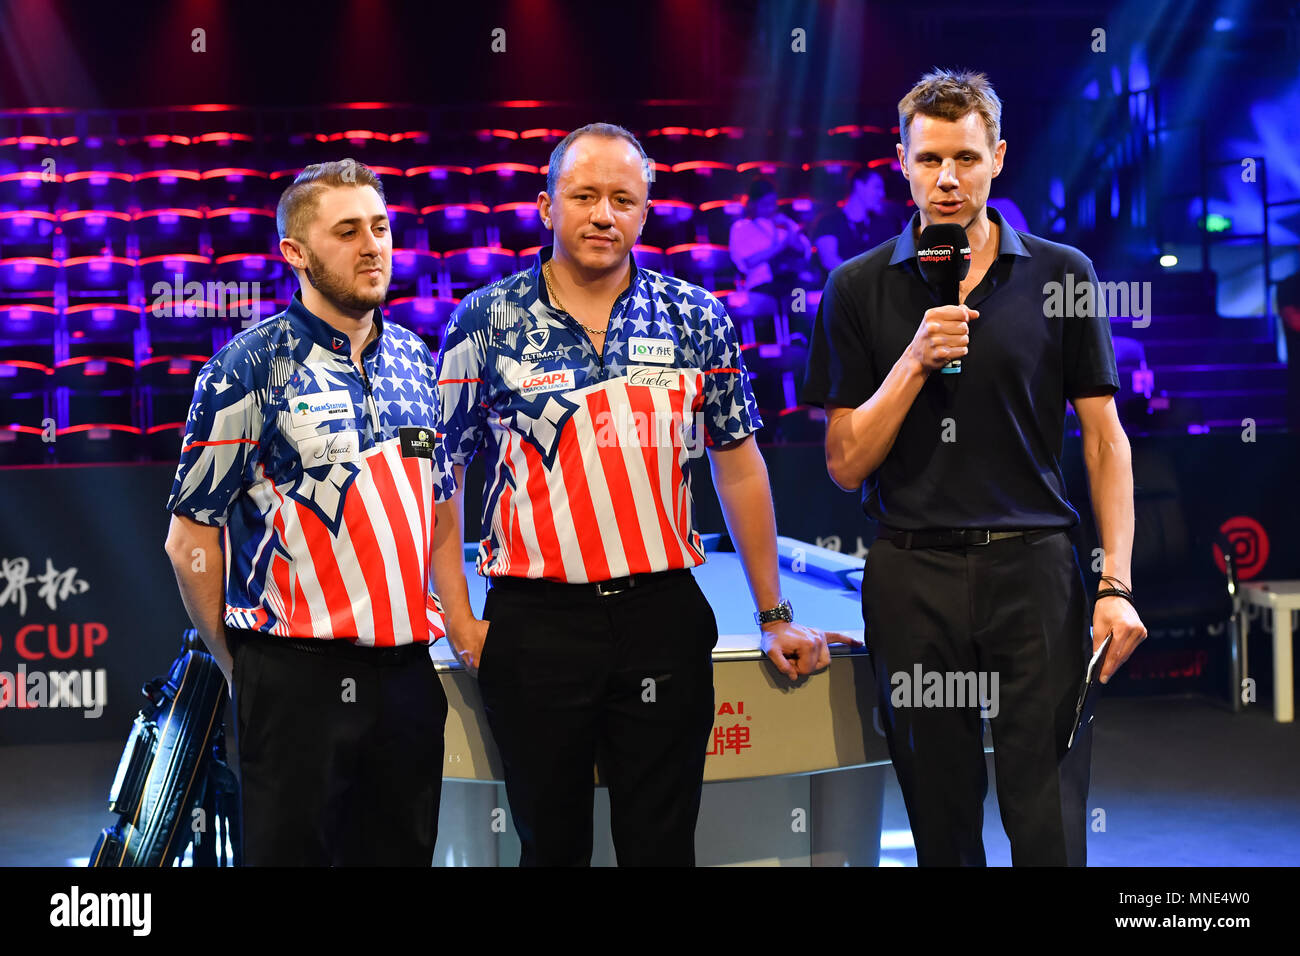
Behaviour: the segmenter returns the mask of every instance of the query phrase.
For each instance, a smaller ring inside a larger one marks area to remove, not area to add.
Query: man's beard
[[[341,310],[348,311],[368,311],[382,305],[386,297],[388,286],[385,281],[381,286],[358,293],[351,284],[334,272],[330,271],[320,259],[316,257],[310,248],[304,247],[304,253],[307,260],[306,274],[309,282],[323,297]]]

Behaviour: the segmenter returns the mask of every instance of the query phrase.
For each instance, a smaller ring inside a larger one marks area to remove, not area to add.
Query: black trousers
[[[991,726],[998,799],[1014,865],[1084,865],[1086,861],[1086,809],[1092,730],[1085,730],[1067,754],[1066,746],[1086,662],[1091,653],[1089,608],[1076,555],[1066,531],[1056,531],[955,549],[903,549],[879,539],[867,554],[863,591],[866,637],[878,685],[881,719],[911,825],[919,865],[986,865],[982,836],[983,802],[988,789],[980,704],[959,706],[956,694],[941,695],[938,704],[916,700],[916,677],[933,671],[943,675],[984,673],[991,700],[985,709]]]
[[[234,656],[233,681],[245,864],[282,866],[431,865],[437,833],[447,700],[425,644],[385,649],[311,645],[312,652],[287,645],[287,640],[246,631],[227,631]]]
[[[594,768],[597,764],[610,796],[612,833],[618,865],[692,866],[707,744],[715,715],[711,655],[719,634],[711,607],[689,572],[668,573],[615,595],[600,596],[590,587],[527,581],[496,584],[488,592],[484,615],[490,622],[479,668],[479,683],[489,725],[502,758],[508,801],[522,846],[522,866],[589,866],[593,841]]]

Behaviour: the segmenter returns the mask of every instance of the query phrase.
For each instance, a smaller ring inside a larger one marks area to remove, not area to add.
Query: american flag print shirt
[[[614,305],[601,355],[575,319],[551,306],[545,297],[541,267],[552,251],[546,247],[531,267],[466,296],[453,313],[438,360],[440,430],[450,464],[465,465],[480,448],[486,453],[486,480],[477,568],[484,576],[513,576],[579,583],[697,566],[706,560],[693,519],[688,461],[706,448],[734,443],[762,427],[732,322],[718,298],[696,285],[632,265],[632,280]]]
[[[226,530],[226,625],[291,638],[345,639],[365,647],[434,642],[446,633],[440,605],[428,586],[435,502],[450,499],[455,484],[437,435],[435,368],[430,350],[418,336],[374,313],[379,335],[361,354],[365,375],[352,360],[348,337],[308,311],[297,293],[288,309],[238,334],[201,368],[184,433],[181,456],[167,508],[174,513]]]

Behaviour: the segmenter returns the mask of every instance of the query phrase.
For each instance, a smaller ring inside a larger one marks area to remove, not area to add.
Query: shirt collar
[[[1007,224],[997,209],[991,206],[986,206],[988,219],[999,227],[999,244],[998,257],[1009,255],[1031,257],[1018,232]],[[913,216],[899,237],[889,264],[894,265],[907,260],[917,258],[916,236],[920,229],[920,218],[918,210]]]
[[[350,359],[351,355],[350,339],[347,335],[313,313],[304,304],[301,297],[301,290],[295,290],[287,310],[293,320],[301,326],[312,340],[327,350]],[[381,307],[376,307],[371,317],[376,329],[376,336],[363,351],[363,359],[377,349],[383,334],[383,311]]]
[[[529,274],[533,285],[533,292],[529,306],[535,301],[539,301],[548,308],[556,308],[551,302],[545,286],[545,279],[542,272],[543,265],[552,258],[554,249],[552,244],[547,244],[539,248]],[[627,288],[621,293],[616,302],[636,289],[643,274],[636,262],[634,252],[629,251],[629,256],[632,272]]]

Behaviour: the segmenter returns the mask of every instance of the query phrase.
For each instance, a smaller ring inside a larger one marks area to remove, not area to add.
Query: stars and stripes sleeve
[[[205,525],[221,527],[226,524],[233,506],[245,483],[245,473],[260,438],[260,412],[256,397],[236,377],[214,364],[215,359],[205,364],[199,374],[182,441],[181,456],[166,509]]]
[[[702,353],[705,359],[704,405],[703,410],[708,445],[712,447],[730,444],[758,431],[763,425],[743,361],[735,328],[723,304],[714,295],[706,294],[705,318],[706,330]]]
[[[435,413],[434,423],[435,437],[432,465],[435,501],[446,501],[451,499],[455,492],[455,482],[453,469],[442,440],[441,427],[440,395],[437,383],[437,367],[428,346],[421,341],[420,359],[427,387],[431,396]]]
[[[450,320],[437,362],[437,394],[439,443],[448,469],[466,465],[483,442],[486,434],[486,410],[482,403],[484,370],[486,363],[485,337],[487,333],[478,320],[477,296],[468,296],[457,307]]]

